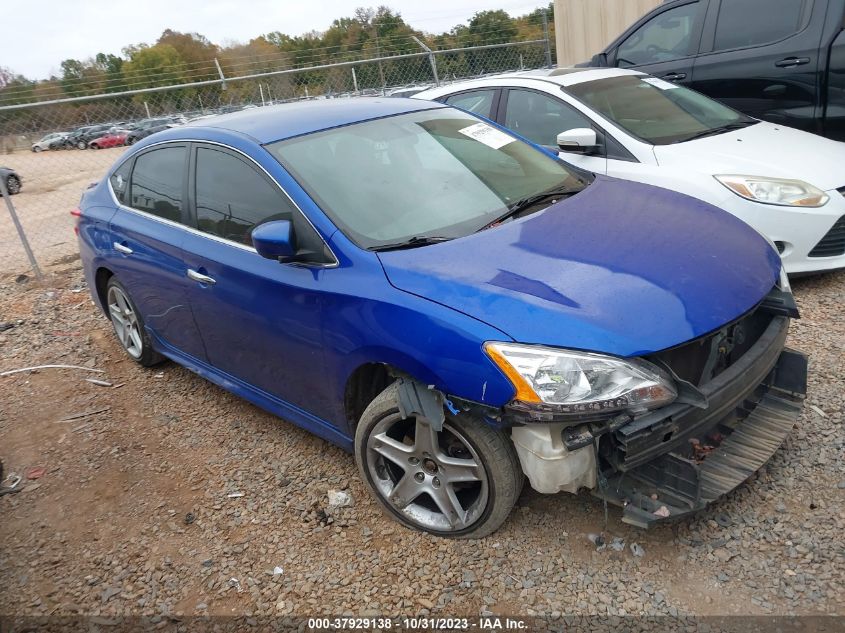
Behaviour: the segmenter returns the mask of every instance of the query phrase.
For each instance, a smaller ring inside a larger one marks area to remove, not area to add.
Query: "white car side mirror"
[[[587,128],[574,128],[561,133],[557,137],[557,144],[562,151],[584,153],[596,148],[597,144],[597,134],[593,129]]]

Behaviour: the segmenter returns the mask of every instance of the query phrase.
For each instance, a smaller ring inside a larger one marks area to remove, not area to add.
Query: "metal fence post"
[[[7,208],[14,224],[31,266],[37,278],[42,279],[42,274],[23,228],[20,222],[13,204],[11,200],[11,196],[7,188],[5,178],[0,178],[0,195],[2,195],[6,203]]]
[[[542,21],[545,44],[545,50],[546,66],[550,68],[552,67],[551,51],[548,20],[547,9],[543,7],[542,12]]]
[[[214,63],[219,74],[221,86],[221,90],[227,90],[226,80],[223,71],[217,58],[214,58]]]
[[[430,64],[432,69],[433,77],[436,86],[440,86],[435,56],[432,50],[425,44],[415,36],[411,35],[412,39],[425,51],[427,52]]]

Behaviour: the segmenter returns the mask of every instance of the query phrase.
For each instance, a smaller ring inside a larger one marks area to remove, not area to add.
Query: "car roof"
[[[436,88],[432,88],[417,94],[412,98],[421,99],[435,98],[454,92],[455,88],[464,89],[469,89],[474,86],[480,87],[505,85],[509,81],[516,80],[534,80],[557,84],[561,86],[570,86],[586,82],[613,77],[630,76],[642,76],[646,73],[628,69],[611,68],[577,67],[567,67],[563,68],[547,68],[498,74],[470,80],[456,82]]]
[[[400,98],[366,98],[362,97],[305,101],[254,108],[187,123],[182,129],[199,128],[214,128],[232,131],[250,136],[262,144],[363,121],[416,111],[446,107],[439,103]]]

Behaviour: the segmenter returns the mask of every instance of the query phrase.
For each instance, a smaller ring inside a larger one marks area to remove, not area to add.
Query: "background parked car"
[[[593,59],[589,65],[633,67],[666,80],[686,85],[754,117],[824,135],[839,140],[845,140],[845,0],[675,0],[661,5],[642,17]]]
[[[561,158],[589,171],[666,187],[692,195],[731,212],[776,243],[788,274],[806,273],[845,268],[845,172],[845,144],[797,130],[753,119],[695,92],[636,71],[620,69],[557,69],[532,71],[453,84],[421,93],[415,97],[439,100],[492,119],[536,143],[561,152]]]
[[[101,124],[81,127],[69,134],[65,142],[66,147],[73,147],[79,149],[86,149],[90,141],[99,136],[101,136],[114,126],[112,124]]]
[[[125,130],[110,130],[108,133],[92,140],[88,144],[89,148],[94,149],[102,149],[126,145],[126,139],[129,132]]]
[[[156,132],[167,129],[178,124],[178,120],[171,117],[161,117],[163,118],[150,119],[139,122],[136,127],[127,134],[125,141],[125,145],[132,145],[138,141]]]
[[[54,133],[48,134],[35,143],[33,143],[31,148],[33,152],[38,152],[46,150],[54,150],[63,147],[68,136],[68,132],[58,132]]]
[[[20,176],[15,171],[10,168],[4,167],[0,167],[0,177],[5,181],[6,187],[10,194],[14,195],[20,192],[22,188],[22,184]]]

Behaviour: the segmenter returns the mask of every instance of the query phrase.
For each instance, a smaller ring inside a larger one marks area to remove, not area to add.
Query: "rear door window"
[[[810,6],[809,0],[722,0],[719,11],[715,34],[714,50],[723,50],[767,44],[778,41],[796,33],[802,29],[806,13]]]
[[[158,148],[144,153],[136,157],[131,179],[129,205],[133,208],[175,222],[182,222],[184,178],[186,171],[186,146]]]

